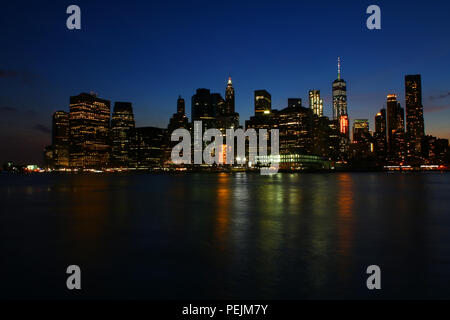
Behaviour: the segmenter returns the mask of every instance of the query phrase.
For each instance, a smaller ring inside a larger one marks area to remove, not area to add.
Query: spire
[[[228,80],[228,85],[232,85],[232,81],[230,76]]]
[[[341,78],[341,70],[340,57],[338,57],[338,80],[342,79]]]

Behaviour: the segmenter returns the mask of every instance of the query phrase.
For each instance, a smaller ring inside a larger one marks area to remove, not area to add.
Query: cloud
[[[444,106],[436,106],[424,107],[424,112],[429,113],[437,112],[445,110],[450,109],[450,105],[446,105]]]
[[[23,81],[28,84],[29,84],[35,81],[38,77],[36,74],[30,72],[14,70],[10,70],[0,69],[0,79],[18,79]]]
[[[435,96],[430,96],[429,95],[428,100],[437,100],[444,99],[448,97],[450,97],[450,92],[449,92]]]
[[[40,124],[36,124],[33,128],[33,129],[38,131],[42,133],[48,134],[51,133],[51,128],[50,130],[47,126]]]
[[[17,109],[12,107],[0,107],[0,113],[13,113],[17,112]]]

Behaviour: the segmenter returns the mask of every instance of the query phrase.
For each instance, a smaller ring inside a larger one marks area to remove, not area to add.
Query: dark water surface
[[[450,174],[395,174],[373,173],[309,174],[280,174],[273,176],[242,174],[153,175],[0,175],[0,298],[143,298],[162,299],[189,298],[274,299],[355,298],[450,298]],[[71,292],[66,289],[66,267],[73,263],[82,268],[82,292]],[[366,267],[373,264],[380,265],[382,273],[382,290],[375,292],[366,289]]]

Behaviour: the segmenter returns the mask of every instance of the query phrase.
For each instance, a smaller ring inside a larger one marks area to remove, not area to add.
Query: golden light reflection
[[[72,191],[70,194],[72,203],[69,207],[72,212],[71,216],[78,221],[72,224],[71,233],[67,235],[74,244],[73,248],[80,252],[88,254],[96,254],[99,250],[100,245],[99,241],[102,237],[105,230],[105,225],[110,207],[108,195],[108,180],[103,177],[98,177],[90,175],[77,176],[73,180]]]
[[[346,274],[346,272],[349,262],[347,258],[349,257],[352,245],[354,219],[353,212],[353,206],[354,202],[353,197],[353,183],[351,175],[347,173],[338,174],[338,190],[337,201],[338,217],[337,221],[338,243],[338,248],[342,258],[340,267],[343,274]]]
[[[216,221],[214,233],[216,239],[220,249],[224,250],[225,246],[225,240],[228,232],[230,216],[230,211],[231,201],[230,196],[231,192],[230,187],[230,179],[229,175],[225,173],[218,174],[217,198],[216,215]]]

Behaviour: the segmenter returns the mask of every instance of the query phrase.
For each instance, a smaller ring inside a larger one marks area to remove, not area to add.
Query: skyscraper
[[[424,123],[422,99],[421,76],[419,75],[406,75],[405,78],[406,124],[407,141],[409,145],[409,152],[415,155],[419,155],[421,151],[421,146],[422,140],[425,134],[424,129]]]
[[[397,100],[397,96],[394,94],[389,94],[387,97],[387,134],[388,142],[390,145],[393,139],[393,134],[398,131],[404,131],[404,111],[400,104]]]
[[[123,167],[128,167],[130,163],[131,153],[130,154],[131,136],[132,132],[135,127],[134,115],[133,114],[132,104],[127,102],[115,102],[114,107],[111,124],[111,134],[112,154],[111,161],[114,166]]]
[[[225,96],[225,115],[233,115],[235,112],[235,92],[232,83],[231,77],[229,77],[226,89]]]
[[[397,96],[394,94],[389,94],[387,97],[387,129],[388,147],[391,158],[393,161],[400,162],[404,160],[405,156],[405,141],[404,118],[404,109],[400,105],[397,100]]]
[[[80,95],[70,97],[70,113],[69,117],[70,129],[70,166],[76,168],[102,168],[107,166],[109,162],[110,152],[109,132],[110,128],[110,101],[98,98],[95,94],[80,93]]]
[[[340,58],[338,58],[338,78],[334,81],[332,86],[333,106],[333,119],[338,121],[340,117],[344,115],[348,115],[347,110],[347,94],[346,83],[341,77],[341,69]]]
[[[185,114],[185,101],[180,95],[177,100],[177,112],[173,115],[169,121],[168,129],[169,137],[173,132],[175,130],[181,128],[188,129],[189,125],[188,124],[188,119]]]
[[[185,101],[180,95],[177,100],[177,113],[184,116],[185,114]]]
[[[258,116],[270,114],[272,106],[271,105],[271,96],[269,92],[265,90],[256,90],[254,93],[255,116]]]
[[[192,113],[192,121],[201,120],[209,120],[214,118],[214,108],[212,103],[211,94],[209,89],[200,88],[196,90],[196,94],[192,95],[192,104],[191,106],[192,110],[191,115]]]
[[[310,90],[309,93],[309,106],[313,113],[319,116],[319,117],[323,116],[323,101],[320,96],[320,90]]]
[[[53,114],[52,129],[52,145],[51,149],[52,153],[52,163],[48,164],[53,167],[60,168],[67,168],[69,165],[69,138],[70,134],[69,119],[69,113],[62,111],[58,111]]]
[[[381,109],[379,113],[375,117],[375,131],[374,135],[375,141],[375,148],[376,156],[380,165],[385,163],[387,152],[387,138],[386,109]]]
[[[356,143],[362,143],[367,141],[367,138],[369,134],[369,120],[367,119],[355,119],[353,125],[353,142]]]

